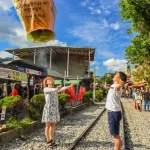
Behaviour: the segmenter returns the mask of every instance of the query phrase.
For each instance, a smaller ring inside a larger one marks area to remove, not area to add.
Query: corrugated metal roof
[[[89,55],[89,49],[90,51],[90,57],[91,55],[90,60],[92,61],[94,60],[95,48],[79,47],[69,47],[53,46],[46,46],[42,47],[34,47],[28,48],[12,49],[8,49],[4,51],[11,53],[12,55],[14,51],[15,56],[21,57],[25,56],[29,56],[34,55],[34,51],[36,50],[36,54],[44,53],[45,54],[50,54],[50,51],[53,50],[53,53],[58,54],[65,54],[65,56],[68,52],[68,48],[69,50],[69,54],[72,55],[83,55],[88,57],[86,58],[88,61]]]

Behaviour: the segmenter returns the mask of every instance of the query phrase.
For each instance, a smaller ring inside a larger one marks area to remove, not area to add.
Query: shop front
[[[7,96],[11,94],[13,87],[14,89],[14,83],[17,89],[18,89],[19,94],[20,96],[21,92],[22,82],[26,82],[27,80],[27,74],[25,73],[10,69],[2,68],[0,66],[0,97],[5,96],[3,95]]]

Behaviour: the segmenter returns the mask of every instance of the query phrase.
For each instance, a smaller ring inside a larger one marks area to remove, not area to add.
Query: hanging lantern
[[[27,39],[32,42],[36,42],[39,43],[43,42],[47,42],[55,37],[54,28],[56,13],[56,8],[53,0],[13,0],[13,2],[19,16],[25,30],[27,34]]]

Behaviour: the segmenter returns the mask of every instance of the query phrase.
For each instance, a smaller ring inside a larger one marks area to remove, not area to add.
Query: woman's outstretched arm
[[[70,86],[62,87],[63,86],[58,86],[59,90],[58,88],[57,93],[59,93],[68,89],[69,88],[74,86],[73,82]]]

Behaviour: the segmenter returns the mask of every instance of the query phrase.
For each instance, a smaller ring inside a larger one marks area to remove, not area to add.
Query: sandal
[[[53,146],[57,146],[57,145],[53,139],[52,142]]]
[[[49,148],[53,148],[53,144],[52,141],[54,140],[51,140],[47,142]]]
[[[57,145],[54,140],[51,140],[47,142],[48,146],[50,144],[52,146],[57,146]]]

